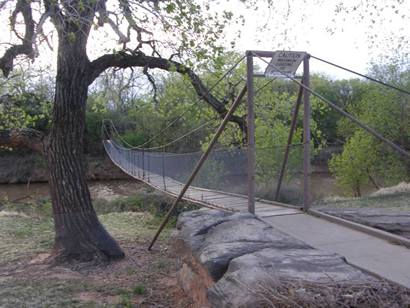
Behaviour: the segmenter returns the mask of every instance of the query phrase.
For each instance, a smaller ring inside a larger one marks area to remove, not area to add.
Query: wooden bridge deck
[[[247,196],[243,195],[200,188],[191,186],[184,195],[184,200],[210,208],[231,211],[235,212],[248,211],[248,201]],[[143,170],[133,163],[129,161],[122,161],[114,156],[107,149],[107,153],[112,161],[116,165],[127,174],[136,179],[144,182],[154,188],[176,197],[182,189],[184,184],[170,177],[162,176],[147,170]],[[282,215],[299,214],[303,213],[298,208],[285,204],[263,200],[258,200],[255,202],[256,214],[261,217],[266,217]]]

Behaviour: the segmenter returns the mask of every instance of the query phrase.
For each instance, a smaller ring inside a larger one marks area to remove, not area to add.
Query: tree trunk
[[[78,36],[73,42],[73,37],[64,37],[60,35],[59,40],[59,47],[54,105],[52,117],[52,123],[47,154],[50,174],[50,187],[55,227],[55,249],[58,257],[62,260],[72,259],[81,260],[122,258],[124,254],[116,242],[100,223],[91,203],[90,193],[87,185],[83,163],[83,143],[87,94],[89,81],[88,74],[88,67],[89,63],[86,53],[85,43]]]

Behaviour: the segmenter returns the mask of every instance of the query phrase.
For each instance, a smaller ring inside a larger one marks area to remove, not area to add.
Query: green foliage
[[[291,117],[297,97],[297,90],[293,85],[283,81],[274,82],[271,88],[267,87],[256,96],[255,111],[257,117],[255,122],[256,126],[255,130],[256,150],[257,154],[256,159],[256,170],[257,180],[261,183],[266,184],[274,182],[277,178],[283,160],[291,123]],[[292,142],[295,145],[291,147],[286,172],[286,179],[290,180],[302,169],[302,151],[303,135],[302,137],[303,108],[301,107],[298,114],[297,123]],[[322,133],[317,126],[315,117],[311,122],[311,129],[315,142],[317,150],[323,142],[323,138]],[[312,109],[318,113],[318,109],[324,106],[313,101],[312,105]],[[312,153],[315,154],[314,144],[312,141]]]
[[[188,77],[172,72],[159,76],[157,102],[146,92],[137,95],[127,80],[132,75],[115,73],[109,77],[105,77],[96,83],[89,96],[86,117],[85,150],[91,153],[103,153],[101,141],[101,122],[110,118],[116,125],[123,141],[130,145],[154,147],[170,143],[164,150],[178,153],[199,151],[207,146],[220,120],[220,116],[206,103],[199,99]],[[410,166],[384,145],[373,139],[316,97],[311,96],[312,108],[312,151],[314,155],[328,145],[345,145],[342,154],[334,156],[330,164],[330,169],[337,178],[339,185],[348,193],[359,196],[363,186],[371,185],[376,187],[393,184],[409,178]],[[358,79],[334,80],[322,75],[313,75],[311,79],[312,87],[316,91],[405,149],[410,149],[410,106],[408,96],[368,81]],[[266,80],[255,78],[255,89],[260,89],[255,97],[257,165],[257,179],[259,183],[269,184],[276,179],[282,161],[290,127],[290,120],[298,89],[293,83],[286,80],[277,80],[265,87]],[[29,83],[23,76],[3,86],[1,94],[14,89],[13,96],[3,96],[0,105],[0,129],[22,127],[30,127],[47,131],[52,106],[48,99],[49,93],[45,90],[47,82]],[[217,56],[203,63],[200,77],[210,89],[230,67],[242,56],[232,52]],[[241,63],[238,67],[227,75],[211,92],[228,107],[244,84],[239,82],[246,72],[245,64]],[[370,69],[374,77],[405,89],[410,88],[410,73],[407,68],[394,65],[376,66]],[[302,127],[303,109],[301,106],[293,142],[298,146],[292,147],[285,179],[290,180],[300,171],[302,163]],[[219,140],[219,146],[230,148],[243,146],[245,135],[235,123],[229,123]],[[198,179],[208,187],[217,187],[222,184],[224,172],[221,165],[209,163]],[[164,9],[170,15],[192,8],[197,13],[197,7],[187,6],[183,8],[170,1]],[[178,142],[172,142],[206,122],[211,123]],[[245,104],[240,104],[236,116],[246,117]],[[187,43],[190,47],[196,48],[197,41]],[[224,18],[229,19],[230,15],[226,13]]]
[[[145,293],[146,291],[146,289],[144,285],[143,284],[140,284],[136,285],[133,289],[133,293],[137,295],[141,295]]]
[[[410,162],[406,161],[385,144],[377,141],[359,128],[351,123],[346,119],[341,119],[338,124],[338,134],[347,140],[342,153],[333,157],[330,163],[331,170],[336,176],[339,184],[348,192],[352,192],[356,196],[360,195],[362,186],[370,184],[376,187],[387,185],[393,185],[410,178]],[[408,96],[397,91],[388,89],[373,83],[363,82],[355,87],[359,89],[357,99],[353,100],[346,105],[346,109],[357,118],[369,126],[375,129],[384,136],[405,149],[410,149],[410,102]],[[387,65],[387,67],[373,67],[374,72],[383,72],[382,76],[374,76],[405,89],[410,87],[410,71],[402,71]]]
[[[20,128],[31,128],[45,132],[49,129],[51,111],[52,107],[50,85],[48,75],[41,71],[32,72],[29,65],[26,71],[21,69],[17,69],[12,77],[8,79],[0,78],[0,130],[4,130]],[[31,74],[36,75],[37,79],[33,82]]]
[[[371,177],[374,176],[375,170],[375,162],[377,159],[377,153],[375,147],[376,143],[374,139],[362,131],[357,131],[345,144],[342,153],[333,157],[329,164],[330,169],[336,176],[338,182],[347,192],[352,191],[355,196],[361,196],[361,188],[364,184],[368,184]]]
[[[0,97],[0,129],[23,128],[32,128],[44,131],[48,129],[49,125],[49,120],[51,109],[51,103],[32,93],[25,93],[13,96],[7,95]]]

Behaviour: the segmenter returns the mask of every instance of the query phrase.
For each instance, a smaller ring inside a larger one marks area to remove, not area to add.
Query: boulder
[[[272,288],[276,285],[285,282],[294,282],[295,285],[317,285],[320,289],[320,285],[332,285],[365,284],[375,280],[374,278],[347,264],[344,259],[336,254],[330,254],[314,249],[276,249],[268,248],[257,252],[242,256],[231,261],[227,271],[222,278],[210,288],[208,289],[207,296],[211,307],[256,307],[258,302],[264,301],[263,295],[267,293],[262,291],[263,289]]]
[[[181,264],[179,279],[181,285],[186,292],[192,296],[198,307],[257,307],[263,296],[258,288],[272,285],[281,281],[293,281],[317,285],[330,284],[345,285],[352,284],[366,284],[377,279],[347,264],[343,257],[316,249],[293,237],[275,228],[252,214],[246,213],[237,213],[233,214],[214,210],[201,210],[181,213],[177,222],[176,251]]]

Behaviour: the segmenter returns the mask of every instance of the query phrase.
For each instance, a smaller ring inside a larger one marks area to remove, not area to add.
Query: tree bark
[[[83,141],[85,125],[85,117],[88,86],[88,69],[89,63],[86,53],[86,38],[82,39],[80,34],[73,38],[61,33],[59,37],[59,47],[54,106],[52,117],[52,127],[50,132],[48,149],[47,153],[48,157],[51,196],[52,200],[55,229],[55,251],[62,260],[71,259],[89,260],[94,258],[113,259],[122,258],[124,254],[116,242],[100,223],[92,205],[90,194],[86,181],[85,172],[83,165]]]

